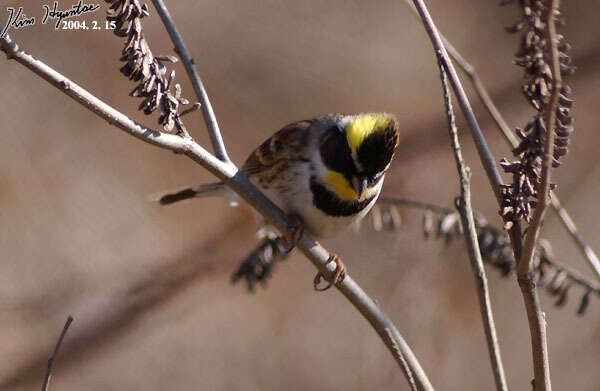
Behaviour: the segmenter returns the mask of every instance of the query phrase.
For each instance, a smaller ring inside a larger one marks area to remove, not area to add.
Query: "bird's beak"
[[[366,177],[353,177],[352,180],[352,184],[355,191],[358,199],[361,199],[364,191],[367,189],[368,185],[368,181]]]

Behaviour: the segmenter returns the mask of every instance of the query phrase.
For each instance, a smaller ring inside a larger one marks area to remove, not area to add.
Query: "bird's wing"
[[[259,181],[267,185],[284,170],[289,167],[290,162],[301,161],[308,161],[309,156],[306,153],[306,147],[309,140],[308,133],[308,129],[314,120],[304,120],[292,123],[284,127],[264,142],[256,149],[252,152],[243,166],[241,171],[248,177],[258,177]]]

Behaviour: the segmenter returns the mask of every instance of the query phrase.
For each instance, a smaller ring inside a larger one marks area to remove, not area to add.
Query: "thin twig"
[[[471,203],[470,180],[471,172],[464,162],[458,136],[448,83],[447,76],[442,64],[438,60],[448,123],[448,127],[460,181],[461,196],[457,198],[456,206],[460,214],[466,242],[473,272],[475,279],[482,318],[485,332],[489,355],[497,391],[506,391],[507,387],[501,355],[497,337],[487,279],[480,250]]]
[[[558,215],[562,224],[573,239],[584,256],[590,266],[595,273],[597,278],[600,280],[600,261],[594,250],[588,245],[586,243],[580,234],[574,222],[571,218],[566,209],[561,205],[560,201],[554,191],[550,190],[550,201],[553,208]]]
[[[490,97],[485,87],[481,81],[473,65],[466,61],[454,46],[443,36],[442,37],[446,50],[458,66],[469,78],[477,94],[488,112],[508,143],[514,148],[518,145],[519,142]]]
[[[521,257],[517,266],[518,278],[528,312],[532,342],[532,351],[534,363],[535,391],[551,391],[551,386],[546,337],[546,327],[545,318],[540,306],[535,283],[535,276],[533,270],[533,259],[546,209],[548,204],[555,129],[555,109],[557,105],[562,82],[559,62],[554,11],[558,9],[559,0],[549,0],[546,12],[546,38],[550,46],[550,65],[552,76],[552,89],[550,99],[545,108],[546,133],[544,143],[544,149],[542,158],[541,181],[538,187],[538,194],[537,203],[532,221],[528,228]]]
[[[470,64],[446,38],[442,35],[446,49],[449,54],[459,67],[469,78],[482,103],[511,147],[516,148],[519,142],[511,129],[494,103],[472,64]],[[595,252],[584,240],[566,209],[562,206],[556,193],[550,190],[550,202],[561,223],[572,238],[598,279],[600,279],[600,260]]]
[[[493,158],[486,144],[464,91],[431,17],[428,12],[423,0],[412,0],[419,14],[431,39],[437,55],[448,75],[452,86],[462,110],[466,117],[471,129],[477,149],[499,204],[502,205],[501,179]],[[544,389],[545,385],[550,385],[549,375],[544,314],[540,310],[539,300],[534,282],[529,274],[530,279],[524,280],[519,277],[519,283],[523,294],[532,341],[532,346],[536,385],[536,391]],[[516,259],[522,259],[522,248],[520,224],[514,223],[510,229],[509,233],[514,254]],[[549,193],[544,192],[544,197]],[[532,282],[526,285],[527,281]]]
[[[197,97],[200,102],[205,122],[208,130],[215,155],[222,161],[229,163],[231,162],[228,156],[220,130],[209,98],[195,66],[195,61],[191,56],[168,11],[162,0],[152,0],[155,7],[164,24],[167,31],[174,45],[174,49],[181,59],[192,84]]]
[[[69,315],[60,335],[53,352],[49,359],[47,364],[47,368],[43,384],[41,390],[43,391],[47,391],[48,386],[51,378],[52,369],[54,360],[56,356],[66,334],[70,325],[73,321],[73,317]]]
[[[70,97],[111,124],[116,126],[132,136],[161,148],[184,154],[215,175],[265,217],[281,232],[287,232],[293,225],[286,214],[267,198],[231,163],[222,161],[211,154],[192,139],[185,138],[172,134],[162,133],[139,124],[105,103],[72,81],[18,47],[7,34],[0,42],[9,59],[14,59],[44,79]],[[348,274],[342,281],[335,285],[340,291],[370,323],[396,359],[407,380],[411,378],[396,353],[396,346],[401,349],[404,359],[409,366],[420,390],[433,390],[433,387],[412,351],[388,317]],[[328,279],[334,276],[335,264],[328,262],[330,253],[306,234],[303,234],[296,246]],[[394,344],[390,343],[390,334],[393,338]]]
[[[427,203],[411,199],[404,198],[388,197],[379,197],[378,203],[386,204],[401,205],[405,205],[413,207],[420,209],[427,210],[438,213],[446,214],[453,213],[454,210],[440,206],[435,204]]]
[[[536,283],[538,288],[546,287],[547,292],[551,295],[559,295],[559,299],[555,302],[555,306],[562,306],[571,287],[576,286],[583,287],[585,300],[589,301],[590,293],[600,297],[600,285],[595,280],[591,281],[578,271],[564,266],[557,262],[552,254],[550,243],[540,238],[540,248],[536,255],[534,266],[534,271],[536,275]],[[489,226],[484,216],[474,212],[475,224],[482,257],[483,261],[498,269],[505,278],[512,270],[516,270],[516,263],[505,231]],[[386,197],[379,200],[377,205],[396,206],[404,206],[437,213],[437,237],[444,236],[448,241],[453,235],[460,236],[464,234],[463,226],[457,211],[439,205],[403,198]],[[399,226],[399,220],[393,221],[391,216],[394,212],[390,209],[380,208],[380,212],[375,209],[374,214],[380,213],[380,217],[374,218],[373,226],[377,232],[382,229],[393,230]],[[432,232],[433,222],[426,212],[423,222],[423,232],[426,237]],[[581,307],[577,314],[582,314],[585,309]],[[384,217],[387,212],[388,218]],[[550,269],[551,273],[547,273]]]
[[[574,283],[584,288],[588,291],[594,292],[596,295],[600,296],[600,285],[593,282],[587,280],[582,274],[577,271],[556,263],[553,259],[541,257],[540,262],[542,263],[555,271],[564,273],[566,277]]]
[[[445,69],[462,111],[468,123],[482,164],[499,205],[502,203],[502,196],[501,189],[502,181],[494,158],[488,146],[471,107],[467,96],[462,86],[452,63],[446,51],[437,29],[423,1],[424,0],[413,0],[413,3],[418,13],[431,40],[437,56]],[[512,246],[516,257],[519,258],[522,250],[521,233],[521,229],[520,224],[515,223],[509,231]]]
[[[182,117],[195,111],[196,111],[201,108],[202,105],[198,102],[197,102],[193,104],[188,108],[184,110],[180,113],[180,117]]]
[[[440,205],[429,203],[407,198],[399,197],[382,197],[380,196],[377,201],[377,205],[394,205],[398,206],[402,205],[414,208],[428,211],[443,215],[447,215],[452,214],[457,210],[444,207]],[[483,223],[487,224],[487,221],[484,216],[474,211],[475,222],[476,220],[476,225],[482,225]]]

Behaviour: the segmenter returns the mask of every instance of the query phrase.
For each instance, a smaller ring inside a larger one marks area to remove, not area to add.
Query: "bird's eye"
[[[327,133],[323,135],[320,148],[320,153],[323,161],[328,168],[337,172],[347,175],[352,174],[354,170],[354,163],[352,159],[351,153],[344,134],[337,131],[337,128],[331,128]]]

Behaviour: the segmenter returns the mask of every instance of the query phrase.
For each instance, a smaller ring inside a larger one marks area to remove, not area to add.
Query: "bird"
[[[399,143],[399,132],[397,120],[391,113],[362,113],[358,114],[331,114],[290,123],[276,132],[251,153],[240,171],[269,198],[292,218],[294,225],[291,236],[286,238],[290,251],[305,231],[316,239],[330,237],[361,220],[373,207],[381,191],[385,175],[393,160]],[[188,199],[213,195],[231,196],[233,192],[221,181],[188,188],[164,195],[158,200],[162,206]],[[316,288],[323,276],[319,271],[314,280],[315,289],[324,290],[342,280],[346,274],[346,268],[337,255],[332,253],[328,262],[336,262],[336,271],[328,286],[323,289]]]

